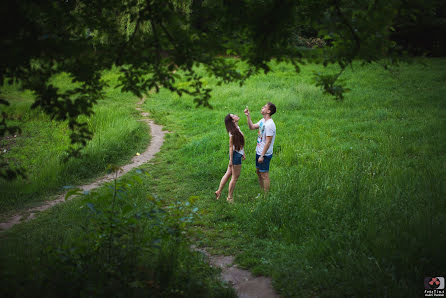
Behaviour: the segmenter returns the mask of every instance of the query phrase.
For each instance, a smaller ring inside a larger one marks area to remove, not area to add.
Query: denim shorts
[[[241,165],[242,163],[242,159],[243,155],[238,152],[237,153],[234,149],[233,154],[233,165]]]
[[[256,168],[259,169],[259,172],[269,172],[269,168],[270,162],[272,158],[272,154],[268,156],[264,156],[264,159],[262,163],[259,163],[258,160],[260,156],[261,155],[256,154]]]

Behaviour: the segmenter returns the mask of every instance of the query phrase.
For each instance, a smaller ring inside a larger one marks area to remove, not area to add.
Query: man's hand
[[[259,128],[259,125],[257,124],[253,124],[251,120],[250,113],[247,105],[245,109],[244,108],[244,113],[247,117],[247,123],[250,130],[251,128],[251,130]]]
[[[258,159],[258,163],[263,163],[264,159],[263,155],[262,157],[261,155]]]

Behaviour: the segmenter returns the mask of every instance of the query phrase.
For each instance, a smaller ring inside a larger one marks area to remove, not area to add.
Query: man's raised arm
[[[259,125],[257,124],[253,124],[252,119],[251,121],[250,113],[248,107],[246,107],[244,111],[244,112],[247,117],[247,123],[250,130],[258,129],[259,127]]]

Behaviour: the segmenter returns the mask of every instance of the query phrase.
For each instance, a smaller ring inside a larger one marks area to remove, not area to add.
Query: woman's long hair
[[[235,150],[240,151],[244,146],[244,137],[243,135],[233,121],[233,120],[230,113],[225,118],[225,125],[228,132],[232,134],[233,140],[233,145],[235,146]]]

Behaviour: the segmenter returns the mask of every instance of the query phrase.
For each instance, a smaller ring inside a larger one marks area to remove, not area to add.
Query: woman
[[[244,161],[246,157],[244,151],[244,136],[240,129],[238,125],[239,116],[232,114],[228,114],[225,118],[225,123],[226,129],[229,134],[229,162],[228,167],[226,172],[222,178],[218,189],[215,193],[216,199],[220,199],[221,192],[226,183],[231,176],[231,180],[229,186],[227,201],[233,204],[233,194],[236,183],[240,175],[241,169],[241,164],[243,159]]]

